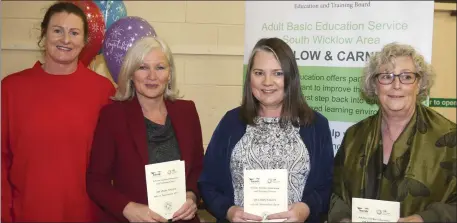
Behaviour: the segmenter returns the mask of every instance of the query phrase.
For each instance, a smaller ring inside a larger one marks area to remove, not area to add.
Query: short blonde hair
[[[132,99],[135,95],[135,88],[132,79],[134,72],[139,69],[139,68],[143,62],[145,56],[155,49],[161,49],[165,55],[168,61],[170,69],[170,80],[164,94],[165,99],[174,100],[178,98],[179,91],[176,86],[176,82],[175,67],[173,56],[171,51],[167,44],[163,40],[158,37],[148,36],[136,41],[128,50],[124,58],[122,66],[119,74],[118,81],[118,86],[115,95],[112,99],[118,101],[123,101]]]
[[[377,101],[377,97],[375,93],[377,80],[375,76],[379,71],[380,67],[388,63],[394,63],[393,61],[396,57],[407,56],[411,57],[414,63],[415,67],[420,79],[416,80],[416,81],[420,80],[419,91],[418,95],[417,100],[420,101],[424,100],[429,93],[429,91],[433,84],[435,73],[431,65],[425,61],[424,57],[415,50],[412,46],[404,44],[394,42],[388,44],[384,46],[380,52],[377,52],[371,56],[367,64],[363,70],[363,74],[361,84],[361,89],[363,93],[366,98],[372,101]]]

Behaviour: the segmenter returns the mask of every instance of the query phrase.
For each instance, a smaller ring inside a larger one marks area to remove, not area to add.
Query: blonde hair
[[[122,66],[119,74],[117,91],[112,99],[118,101],[123,101],[132,99],[135,95],[135,88],[132,79],[133,74],[140,67],[143,62],[145,56],[155,49],[161,49],[165,55],[168,61],[170,69],[170,80],[164,94],[165,99],[172,100],[179,98],[179,92],[176,86],[175,66],[172,53],[169,47],[163,40],[158,37],[149,36],[136,41],[128,50],[124,58]]]
[[[424,100],[429,93],[429,91],[433,84],[435,73],[431,65],[425,61],[424,57],[411,46],[394,42],[384,46],[381,51],[372,55],[363,70],[363,74],[361,84],[361,89],[365,97],[370,100],[376,101],[377,97],[375,93],[377,80],[375,76],[378,72],[381,66],[389,63],[393,64],[396,57],[408,56],[412,59],[416,69],[416,71],[419,75],[417,82],[420,80],[419,91],[417,99],[420,101]]]

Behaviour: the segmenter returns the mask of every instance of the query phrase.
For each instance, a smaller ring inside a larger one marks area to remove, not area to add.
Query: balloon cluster
[[[88,20],[89,26],[88,41],[81,53],[79,57],[80,61],[87,67],[98,54],[103,54],[107,66],[114,81],[117,82],[120,69],[122,65],[123,59],[128,50],[133,44],[137,40],[147,36],[156,36],[156,32],[148,22],[142,18],[134,16],[127,16],[127,11],[123,1],[119,0],[103,1],[85,1],[76,0],[69,1],[81,8],[84,12]]]
[[[78,6],[78,7],[82,9],[86,16],[88,21],[88,38],[87,43],[81,52],[79,56],[79,60],[86,66],[88,66],[98,53],[99,50],[101,49],[104,37],[104,34],[106,30],[104,19],[100,10],[94,2],[90,1],[80,1],[77,0],[73,1],[68,1]]]

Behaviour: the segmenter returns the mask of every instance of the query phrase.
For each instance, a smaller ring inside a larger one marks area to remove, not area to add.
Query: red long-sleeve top
[[[33,67],[5,77],[1,83],[1,118],[2,126],[1,130],[2,186],[2,222],[26,222],[30,221],[53,222],[68,222],[72,221],[85,222],[93,220],[93,211],[96,207],[91,201],[86,193],[85,176],[93,135],[101,107],[110,102],[108,98],[114,94],[114,87],[108,79],[95,73],[79,63],[76,71],[68,75],[54,75],[46,73],[42,68],[40,62],[36,62]]]

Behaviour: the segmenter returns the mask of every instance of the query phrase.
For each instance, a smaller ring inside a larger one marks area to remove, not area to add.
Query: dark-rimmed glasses
[[[412,72],[403,72],[399,74],[387,73],[379,73],[375,75],[379,83],[383,85],[388,85],[392,83],[396,77],[398,77],[401,83],[404,84],[413,84],[416,80],[419,75],[418,73]]]

